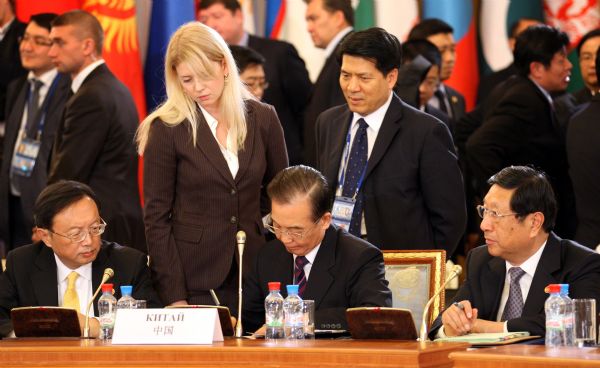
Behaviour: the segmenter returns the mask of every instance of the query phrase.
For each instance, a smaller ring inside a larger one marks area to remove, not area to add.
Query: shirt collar
[[[199,104],[197,102],[197,105],[200,109],[209,127],[213,133],[216,133],[216,129],[218,124],[218,121],[207,111]]]
[[[315,259],[318,252],[320,248],[321,243],[320,243],[308,253],[305,256],[305,258],[309,261],[311,265],[314,264]],[[294,263],[297,256],[298,255],[294,255]]]
[[[3,37],[7,33],[10,28],[10,26],[14,23],[15,19],[15,17],[14,17],[9,21],[4,25],[5,26],[0,27],[0,37]]]
[[[347,34],[353,30],[353,28],[349,26],[338,32],[338,33],[329,43],[325,49],[325,58],[327,58],[332,54],[336,47],[346,34]]]
[[[248,47],[249,39],[249,34],[246,32],[244,32],[239,42],[238,43],[239,46],[243,46]]]
[[[547,242],[547,239],[538,250],[531,256],[519,266],[512,265],[510,262],[506,261],[506,270],[508,271],[512,267],[519,267],[529,275],[532,277],[534,275],[544,249]]]
[[[92,264],[91,262],[73,270],[66,266],[55,253],[54,255],[56,261],[57,269],[57,279],[58,283],[60,283],[67,279],[68,275],[73,271],[78,272],[79,276],[90,282],[92,278]]]
[[[352,125],[350,126],[353,127],[361,117],[363,118],[371,129],[372,129],[376,132],[378,132],[381,126],[386,113],[390,105],[394,93],[390,90],[390,94],[386,102],[375,111],[366,116],[362,116],[357,113],[353,113]]]
[[[57,69],[55,68],[44,73],[39,76],[35,76],[35,74],[31,71],[29,72],[27,77],[28,81],[30,81],[34,79],[40,80],[43,84],[45,86],[49,86],[54,80],[58,73]]]
[[[71,90],[72,90],[74,94],[79,90],[84,81],[92,72],[94,70],[100,65],[104,63],[104,62],[105,61],[102,59],[95,61],[90,64],[83,69],[73,80],[71,84]]]
[[[538,88],[546,98],[549,102],[551,106],[553,104],[553,100],[549,92],[545,90],[542,86],[537,83],[537,82],[530,78],[530,79]]]

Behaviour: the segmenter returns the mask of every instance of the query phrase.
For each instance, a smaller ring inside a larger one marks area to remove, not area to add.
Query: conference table
[[[583,348],[569,347],[547,348],[543,345],[530,345],[516,344],[503,346],[456,352],[450,353],[450,358],[453,362],[455,368],[547,368],[563,367],[565,368],[586,367],[600,367],[600,348]]]
[[[254,340],[229,338],[224,341],[207,345],[114,345],[97,340],[63,339],[6,339],[0,341],[0,367],[117,367],[121,366],[134,367],[290,367],[366,367],[453,367],[448,355],[454,352],[465,351],[469,345],[464,343],[448,343],[378,340],[316,340],[268,342],[263,340]]]

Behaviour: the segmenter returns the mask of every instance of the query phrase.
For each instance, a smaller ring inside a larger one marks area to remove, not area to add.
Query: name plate
[[[117,311],[112,340],[112,344],[208,344],[224,340],[217,311],[216,309],[123,309]]]

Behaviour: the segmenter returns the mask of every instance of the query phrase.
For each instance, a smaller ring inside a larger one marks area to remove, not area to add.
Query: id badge
[[[21,141],[12,160],[11,169],[12,173],[30,178],[31,175],[40,150],[41,142],[30,138],[24,137]]]
[[[332,215],[332,220],[335,225],[344,229],[347,230],[349,229],[353,211],[356,201],[355,199],[341,196],[336,196],[333,204]]]

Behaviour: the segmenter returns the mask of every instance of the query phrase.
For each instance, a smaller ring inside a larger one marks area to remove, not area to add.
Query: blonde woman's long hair
[[[198,120],[196,115],[197,103],[184,92],[176,72],[176,67],[181,63],[186,63],[199,78],[213,78],[216,73],[213,62],[224,63],[229,71],[220,100],[220,107],[221,119],[228,122],[230,132],[235,139],[236,151],[242,150],[247,133],[245,100],[253,98],[241,80],[233,57],[225,41],[216,31],[198,22],[191,22],[182,26],[173,34],[168,45],[165,60],[165,78],[167,98],[157,109],[146,117],[139,126],[136,136],[139,154],[142,155],[147,144],[150,128],[153,121],[158,118],[168,125],[175,126],[187,119],[191,126],[192,141],[195,147],[198,124]]]

